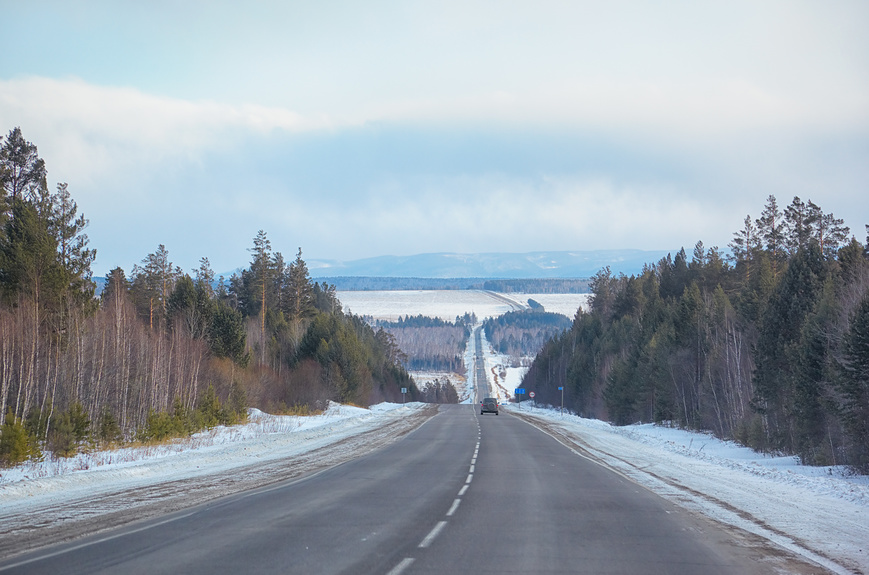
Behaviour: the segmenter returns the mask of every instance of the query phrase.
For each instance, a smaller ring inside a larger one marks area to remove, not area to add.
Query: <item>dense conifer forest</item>
[[[579,414],[623,424],[654,421],[707,430],[764,451],[796,454],[807,464],[845,464],[866,473],[869,469],[869,257],[865,246],[851,236],[843,221],[796,197],[783,211],[771,195],[759,218],[746,217],[743,228],[734,234],[729,255],[698,242],[690,257],[684,250],[647,267],[640,275],[615,277],[606,268],[592,279],[589,312],[578,312],[571,329],[548,342],[527,373],[522,385],[553,405],[560,403],[559,385],[564,387],[566,405]]]
[[[262,230],[252,241],[250,267],[228,279],[216,278],[205,256],[190,274],[173,265],[163,244],[128,270],[112,269],[98,298],[90,269],[97,255],[84,232],[88,224],[64,182],[49,191],[45,163],[16,127],[0,143],[0,434],[0,465],[11,465],[28,458],[38,458],[46,448],[55,456],[70,455],[87,446],[135,440],[156,441],[244,418],[248,405],[275,412],[306,412],[324,407],[328,400],[365,405],[385,400],[402,401],[401,387],[409,388],[409,400],[417,399],[418,391],[400,361],[401,355],[393,336],[341,311],[334,286],[311,281],[300,249],[293,261],[287,263]]]

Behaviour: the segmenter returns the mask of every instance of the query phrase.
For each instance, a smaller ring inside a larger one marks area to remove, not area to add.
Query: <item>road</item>
[[[662,573],[743,574],[776,572],[770,558],[786,563],[785,572],[823,572],[783,557],[747,535],[691,515],[602,466],[576,454],[551,437],[509,413],[481,416],[474,405],[450,405],[406,437],[370,454],[313,475],[218,500],[170,515],[0,562],[0,573],[125,573],[252,573],[356,574],[501,573]]]
[[[491,394],[487,378],[487,374],[485,356],[482,343],[482,327],[476,327],[474,331],[475,345],[474,368],[474,378],[476,393],[476,403],[478,407],[484,397],[491,397]]]

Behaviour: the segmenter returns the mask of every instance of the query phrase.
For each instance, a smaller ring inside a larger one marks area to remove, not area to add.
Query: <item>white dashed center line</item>
[[[439,521],[436,525],[432,530],[423,540],[419,545],[419,548],[427,548],[434,540],[447,524],[447,521]]]
[[[414,562],[415,558],[405,558],[391,570],[386,575],[399,575],[408,567]]]

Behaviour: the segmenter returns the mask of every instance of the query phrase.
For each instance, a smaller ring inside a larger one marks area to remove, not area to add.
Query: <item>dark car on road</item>
[[[481,402],[481,406],[480,411],[481,415],[487,412],[494,413],[497,415],[499,414],[499,408],[497,400],[494,398],[484,398]]]

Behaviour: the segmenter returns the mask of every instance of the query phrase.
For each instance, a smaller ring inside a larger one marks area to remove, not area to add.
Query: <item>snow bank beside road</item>
[[[367,409],[331,403],[322,415],[310,416],[284,416],[267,414],[255,409],[250,409],[248,423],[227,427],[221,426],[161,445],[141,446],[78,454],[74,457],[26,463],[0,472],[0,507],[15,504],[16,499],[25,495],[29,497],[58,489],[62,484],[64,489],[77,485],[89,488],[95,484],[145,481],[149,482],[168,481],[220,471],[254,461],[287,457],[380,426],[397,417],[402,417],[425,406],[420,403],[399,404],[385,403]]]
[[[87,454],[73,459],[25,466],[4,472],[4,482],[0,484],[0,558],[8,558],[44,546],[125,525],[136,520],[156,517],[223,497],[301,477],[353,459],[398,439],[419,426],[437,411],[426,404],[381,404],[368,409],[332,404],[323,415],[305,417],[277,416],[251,411],[249,423],[230,427],[221,427],[161,446],[141,447]]]
[[[512,413],[523,416],[573,448],[580,454],[594,459],[685,508],[752,533],[808,558],[837,573],[869,573],[869,477],[850,475],[842,468],[800,466],[796,458],[766,456],[734,443],[720,440],[711,435],[648,424],[616,427],[601,421],[584,419],[566,414],[562,417],[557,410],[529,409],[525,402],[520,412],[514,404],[507,407]]]

